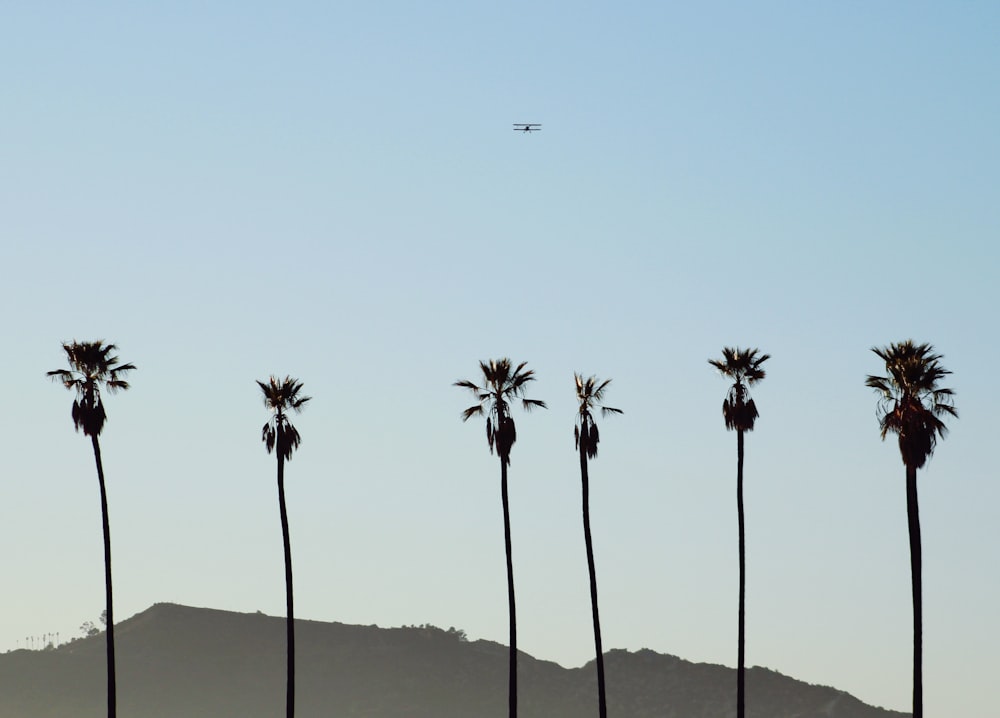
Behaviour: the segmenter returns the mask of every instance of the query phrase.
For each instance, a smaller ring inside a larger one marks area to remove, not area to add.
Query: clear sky
[[[996,471],[1000,197],[1000,11],[994,3],[367,2],[363,3],[21,3],[0,9],[0,255],[6,409],[0,416],[5,591],[0,599],[0,650],[49,631],[68,639],[104,608],[98,487],[89,442],[72,430],[69,393],[43,375],[64,365],[61,340],[105,338],[138,367],[131,391],[112,397],[102,441],[110,500],[118,620],[163,601],[283,615],[285,600],[274,464],[259,439],[267,415],[253,380],[291,373],[314,399],[295,421],[304,439],[287,472],[298,616],[386,626],[426,622],[506,643],[507,611],[498,465],[479,422],[459,421],[470,399],[451,382],[476,378],[480,358],[528,360],[549,410],[520,415],[510,477],[520,647],[538,657],[578,666],[593,656],[573,424],[573,371],[613,378],[607,402],[626,411],[602,423],[601,455],[592,466],[592,515],[605,645],[735,666],[737,588],[736,435],[725,431],[720,410],[727,384],[706,363],[726,345],[755,346],[773,356],[754,394],[762,417],[747,441],[748,661],[894,709],[910,708],[911,610],[903,467],[895,443],[878,439],[875,397],[863,379],[883,369],[869,348],[908,338],[934,344],[944,357],[961,416],[920,477],[924,547],[925,704],[930,715],[995,716],[996,647],[1000,644],[1000,484]],[[542,133],[514,134],[512,122],[543,122]]]

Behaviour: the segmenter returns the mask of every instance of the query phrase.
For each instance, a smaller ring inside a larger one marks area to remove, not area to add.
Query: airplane
[[[541,129],[541,123],[514,123],[513,126],[514,131],[518,131],[528,133],[542,130]]]

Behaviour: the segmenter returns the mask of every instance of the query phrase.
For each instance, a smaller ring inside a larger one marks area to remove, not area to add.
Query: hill
[[[505,718],[507,647],[488,641],[467,642],[461,632],[430,627],[383,628],[297,620],[297,717],[308,718],[335,716],[374,718]],[[284,712],[284,618],[159,603],[116,626],[118,665],[119,714],[123,718],[272,718]],[[609,714],[617,718],[726,718],[734,715],[735,671],[724,666],[694,663],[646,650],[631,652],[617,649],[606,654]],[[101,718],[106,715],[103,634],[44,651],[17,650],[0,655],[0,715],[27,718]],[[807,684],[761,667],[747,672],[748,718],[902,718],[905,714],[867,706],[843,691]],[[519,662],[520,715],[524,718],[576,718],[596,714],[596,681],[593,663],[572,670],[522,653]]]

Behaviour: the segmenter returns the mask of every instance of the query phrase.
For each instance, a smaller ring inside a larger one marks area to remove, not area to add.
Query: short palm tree
[[[602,405],[604,393],[611,381],[610,379],[599,383],[594,376],[585,379],[579,374],[575,374],[576,393],[579,404],[579,410],[574,430],[575,446],[579,453],[582,487],[582,509],[585,543],[588,563],[595,643],[598,688],[599,718],[607,718],[604,664],[599,615],[597,586],[590,521],[589,502],[589,480],[588,461],[598,456],[599,428],[592,414],[598,407],[603,415],[624,413],[619,409]]]
[[[486,415],[486,434],[491,453],[496,449],[501,465],[501,485],[506,555],[509,611],[509,717],[517,718],[517,651],[515,597],[513,576],[509,511],[507,470],[510,463],[510,452],[516,440],[516,429],[514,421],[510,414],[510,402],[519,398],[524,409],[528,411],[536,407],[547,408],[543,401],[525,398],[524,393],[528,384],[535,380],[534,371],[525,369],[527,362],[521,362],[515,369],[508,358],[480,362],[483,385],[467,380],[456,381],[453,385],[470,390],[479,402],[462,412],[463,422],[474,416]]]
[[[738,655],[737,678],[737,718],[744,718],[745,714],[745,531],[743,492],[744,433],[753,430],[758,414],[755,404],[749,393],[749,387],[766,377],[761,365],[771,356],[766,354],[758,355],[758,349],[744,349],[724,347],[722,360],[710,359],[709,363],[726,378],[733,381],[722,406],[725,425],[728,430],[736,430],[738,435],[737,497],[739,544]]]
[[[872,350],[885,364],[887,376],[867,376],[866,385],[876,390],[880,396],[878,411],[882,440],[890,433],[897,434],[900,453],[906,472],[906,496],[911,568],[913,617],[913,718],[922,718],[922,561],[917,482],[917,470],[923,467],[935,449],[938,437],[944,438],[948,429],[942,420],[944,416],[959,417],[953,403],[953,391],[938,385],[950,372],[939,364],[941,358],[929,344],[914,344],[911,339]]]
[[[116,681],[110,534],[106,487],[99,442],[99,437],[107,418],[101,394],[103,388],[109,393],[129,389],[129,384],[123,377],[136,368],[133,364],[122,364],[115,354],[117,347],[112,344],[104,344],[102,340],[90,342],[75,341],[62,343],[70,368],[50,371],[46,374],[76,393],[71,412],[75,430],[82,430],[85,436],[90,436],[95,459],[99,483],[103,526],[105,569],[107,679],[108,718],[116,717]]]
[[[290,718],[294,717],[295,681],[295,658],[293,586],[290,542],[284,485],[284,462],[291,459],[292,453],[300,445],[301,437],[288,418],[288,411],[301,412],[304,404],[312,398],[301,395],[302,383],[288,376],[279,381],[274,375],[266,382],[256,381],[263,394],[264,405],[274,414],[262,428],[262,438],[268,453],[275,451],[277,459],[277,474],[278,494],[284,553],[286,588],[287,681],[286,688],[286,716]]]

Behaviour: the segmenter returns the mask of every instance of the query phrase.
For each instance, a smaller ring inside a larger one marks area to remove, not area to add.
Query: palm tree
[[[744,432],[753,430],[758,414],[754,401],[749,395],[749,387],[766,377],[761,365],[771,356],[766,354],[758,355],[758,349],[744,349],[723,347],[723,360],[710,359],[709,363],[718,370],[725,378],[733,380],[722,407],[726,430],[736,430],[738,438],[737,493],[739,548],[738,662],[737,671],[737,718],[745,718],[745,529],[743,496]]]
[[[278,493],[284,552],[286,589],[287,680],[286,689],[286,716],[290,718],[294,717],[295,681],[295,652],[292,567],[289,532],[284,485],[284,462],[291,459],[293,451],[299,446],[301,439],[298,432],[288,419],[288,411],[301,412],[304,405],[311,397],[301,396],[302,383],[288,376],[280,381],[272,375],[267,383],[256,381],[263,394],[264,405],[274,414],[262,428],[262,439],[269,454],[276,449]]]
[[[584,380],[581,374],[575,374],[576,393],[579,404],[578,418],[574,428],[575,447],[579,452],[582,486],[582,511],[585,542],[588,564],[594,629],[598,686],[599,717],[607,718],[604,664],[599,617],[597,588],[589,510],[589,483],[588,460],[598,457],[599,430],[592,412],[595,408],[600,408],[602,416],[610,414],[623,414],[622,410],[602,405],[603,395],[611,380],[606,380],[598,384],[596,377],[592,376]]]
[[[957,418],[958,414],[953,404],[953,390],[938,385],[949,372],[938,363],[941,358],[928,343],[915,345],[910,339],[881,348],[876,347],[871,350],[885,362],[887,376],[868,376],[865,384],[880,393],[878,412],[882,440],[890,433],[897,434],[900,453],[906,472],[906,497],[911,566],[913,618],[913,718],[922,718],[922,561],[917,484],[917,470],[923,467],[935,449],[938,437],[944,438],[948,430],[941,418],[947,415]]]
[[[496,450],[501,463],[501,487],[506,553],[509,613],[509,718],[517,718],[517,652],[515,598],[513,578],[508,492],[507,469],[510,463],[510,452],[516,440],[516,429],[514,421],[510,414],[510,401],[520,397],[524,410],[529,411],[535,407],[547,408],[543,401],[525,398],[524,394],[527,384],[535,380],[534,370],[526,370],[524,361],[514,369],[509,358],[479,362],[483,377],[482,386],[467,380],[456,381],[453,385],[470,390],[477,397],[478,403],[465,410],[462,414],[463,422],[474,416],[486,415],[486,432],[491,454]]]
[[[115,354],[117,347],[113,344],[104,344],[102,340],[90,342],[75,341],[62,343],[70,368],[47,371],[47,376],[62,383],[66,388],[76,392],[71,414],[75,429],[91,437],[100,488],[104,545],[106,609],[107,692],[108,717],[116,717],[116,685],[112,582],[109,520],[105,480],[99,442],[99,437],[107,418],[101,395],[102,388],[112,394],[130,387],[124,376],[137,368],[132,364],[122,364]]]

